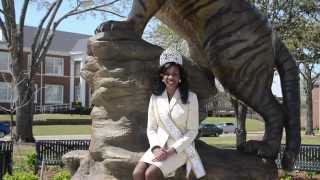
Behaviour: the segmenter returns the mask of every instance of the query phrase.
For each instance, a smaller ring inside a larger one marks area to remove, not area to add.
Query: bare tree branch
[[[45,58],[47,52],[53,39],[55,32],[55,28],[58,26],[54,26],[51,32],[48,36],[48,37],[45,41],[45,43],[39,56],[38,61],[39,62],[43,61]]]
[[[7,112],[10,112],[10,109],[8,109],[2,106],[0,106],[0,110]]]
[[[10,17],[4,10],[0,9],[0,13],[7,17]]]
[[[318,73],[311,79],[313,84],[315,83],[320,76],[320,73]]]
[[[27,13],[27,9],[29,4],[29,0],[24,0],[23,6],[21,10],[21,12],[19,24],[19,30],[21,33],[23,39],[23,30],[25,22],[25,18]]]
[[[2,30],[2,34],[3,34],[6,41],[8,42],[8,32],[6,26],[3,21],[1,17],[0,18],[0,26]]]
[[[122,18],[125,18],[126,16],[121,15],[117,13],[107,10],[100,9],[96,9],[93,11],[99,11],[108,13],[118,16]]]
[[[53,2],[55,3],[52,3],[44,17],[42,18],[37,30],[36,34],[35,35],[33,43],[32,41],[31,50],[31,67],[29,76],[33,76],[31,75],[35,72],[32,67],[34,66],[38,67],[38,64],[36,64],[36,57],[38,57],[38,54],[35,53],[36,46],[40,43],[39,42],[40,35],[42,31],[43,26],[45,22],[51,13],[53,9],[56,5],[57,2]]]
[[[11,18],[13,17],[12,14],[13,12],[9,9],[8,4],[6,0],[1,0],[4,13],[5,11],[7,15],[8,16],[4,16],[4,22],[5,26],[3,27],[6,27],[7,35],[7,40],[9,48],[12,47],[11,36],[12,38],[12,32],[13,30],[11,24],[14,23],[15,23],[15,19]],[[8,13],[10,14],[7,14]]]
[[[300,70],[300,67],[299,69],[300,73],[305,80],[307,80],[308,79],[306,75],[305,75],[303,71]]]
[[[59,25],[61,21],[70,16],[71,16],[83,13],[90,11],[96,10],[100,11],[98,10],[103,7],[109,6],[121,0],[115,0],[111,2],[106,4],[99,5],[89,8],[82,10],[78,10],[79,8],[77,7],[67,13],[59,19],[56,22],[57,27]],[[113,13],[114,15],[118,15],[119,14]],[[121,14],[120,17],[123,17]]]
[[[40,53],[45,43],[50,30],[53,27],[51,27],[53,22],[55,18],[59,8],[60,8],[62,1],[63,0],[58,0],[56,1],[57,3],[54,7],[52,12],[50,16],[50,18],[46,26],[46,28],[44,32],[41,37],[40,42],[40,43],[36,49],[35,53],[35,57],[39,57],[38,56]],[[37,67],[39,63],[39,59],[36,63],[36,65]]]
[[[7,16],[7,14],[1,9],[0,8],[0,13],[4,15],[5,16]]]
[[[115,0],[109,3],[95,6],[91,8],[89,8],[82,10],[79,11],[80,5],[77,6],[68,12],[60,18],[51,26],[52,22],[52,18],[55,17],[56,12],[59,8],[61,3],[61,1],[58,1],[59,4],[57,4],[53,13],[52,15],[51,13],[51,18],[47,26],[47,28],[43,36],[41,37],[48,37],[45,39],[41,39],[41,43],[38,47],[35,54],[35,57],[39,57],[36,63],[36,66],[38,66],[40,62],[44,60],[45,59],[45,55],[53,38],[54,34],[54,32],[59,24],[65,19],[70,16],[71,16],[83,13],[90,11],[96,10],[97,11],[103,11],[100,8],[104,7],[109,6],[121,0]],[[121,15],[119,15],[110,11],[105,10],[105,12],[114,13],[112,14],[117,15],[121,17],[125,17]],[[48,35],[50,28],[51,30],[51,31],[50,35]],[[39,48],[42,47],[44,48]],[[50,27],[49,25],[50,23]]]

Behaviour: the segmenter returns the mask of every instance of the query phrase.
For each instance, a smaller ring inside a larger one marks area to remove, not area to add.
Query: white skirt
[[[175,154],[163,161],[158,161],[156,162],[152,161],[154,158],[155,157],[150,148],[149,148],[141,158],[140,161],[157,166],[162,172],[165,178],[166,177],[171,177],[175,175],[175,171],[180,167],[187,163],[187,157],[185,153],[184,152],[178,153],[180,154]]]

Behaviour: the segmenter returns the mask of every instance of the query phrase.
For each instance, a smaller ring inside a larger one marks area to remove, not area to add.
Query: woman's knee
[[[133,179],[136,180],[140,179],[144,179],[144,175],[145,173],[143,169],[135,169],[132,174]]]
[[[148,167],[144,164],[142,164],[138,163],[134,170],[132,174],[133,179],[136,180],[144,179],[146,167]]]
[[[148,168],[147,169],[145,173],[145,179],[148,180],[156,180],[161,178],[162,177],[162,173],[160,169],[156,166],[152,165]]]

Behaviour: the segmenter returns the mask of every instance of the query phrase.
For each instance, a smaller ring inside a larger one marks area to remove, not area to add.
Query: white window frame
[[[74,87],[74,101],[80,101],[81,100],[80,95],[80,84],[79,84],[75,86]]]
[[[14,100],[10,98],[12,97],[13,98],[12,96],[11,83],[7,82],[0,82],[0,89],[2,89],[2,87],[5,87],[5,92],[6,90],[5,94],[6,98],[4,99],[1,98],[1,96],[0,96],[0,100],[1,102],[5,102],[8,103],[12,101],[10,100]],[[2,96],[4,93],[0,91]]]
[[[53,84],[46,84],[45,87],[45,104],[63,104],[64,100],[64,87],[63,85]],[[54,88],[55,87],[61,88],[62,94],[61,92],[62,97],[61,95],[60,99],[56,100],[50,100],[49,98],[49,100],[46,98],[51,97],[58,97],[58,95],[57,94],[53,95],[51,95],[47,92],[50,88]]]
[[[0,59],[0,61],[4,61],[3,60],[7,62],[7,68],[5,69],[1,69],[0,67],[0,71],[3,72],[9,72],[10,70],[10,65],[11,61],[10,60],[10,56],[9,52],[5,51],[0,51],[0,53],[6,53],[7,55],[7,59]]]
[[[27,69],[29,73],[31,69],[31,54],[30,52],[27,56]]]
[[[46,56],[45,61],[45,75],[54,76],[64,76],[64,58],[62,57],[56,57],[50,56]],[[49,62],[52,63],[53,68],[52,72],[48,72],[49,70],[48,71],[49,64],[48,64]],[[61,68],[60,70],[56,70],[57,68]],[[61,67],[58,66],[61,65]],[[59,72],[54,72],[57,71]]]
[[[0,40],[1,42],[5,42],[6,41],[4,37],[2,29],[0,29]]]
[[[76,78],[80,77],[81,63],[81,61],[74,61],[74,77],[78,77]],[[79,70],[78,68],[79,74],[75,73],[77,72],[76,64],[78,63],[79,65]]]

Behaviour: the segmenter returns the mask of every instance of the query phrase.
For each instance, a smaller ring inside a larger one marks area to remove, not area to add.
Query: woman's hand
[[[161,148],[155,148],[153,151],[154,155],[155,153],[155,157],[152,161],[156,162],[157,161],[161,161],[165,160],[174,154],[176,154],[176,150],[173,148],[168,149],[168,150]]]
[[[152,161],[156,162],[157,161],[162,161],[166,159],[167,157],[167,151],[165,149],[158,147],[156,148],[152,151],[155,156],[155,157]]]

